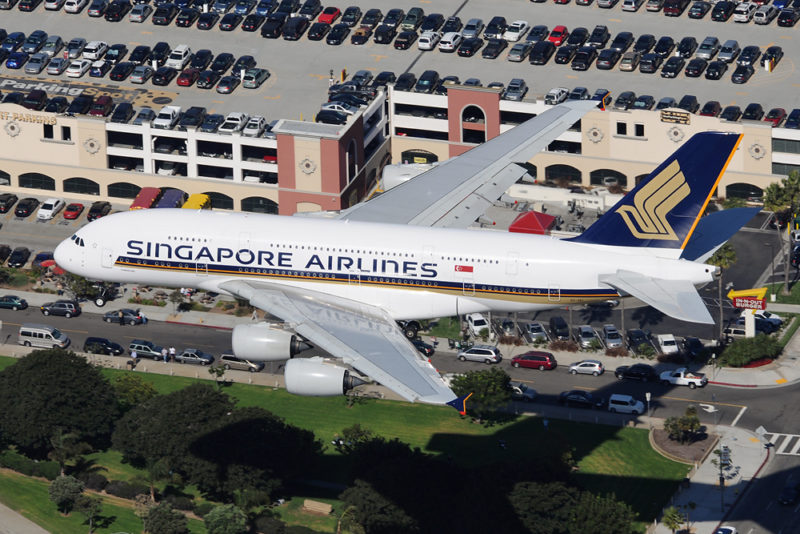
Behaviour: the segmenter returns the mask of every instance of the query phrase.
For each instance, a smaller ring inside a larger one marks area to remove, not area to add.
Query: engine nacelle
[[[262,322],[255,324],[243,324],[235,326],[232,333],[232,348],[235,355],[239,358],[255,361],[272,361],[285,360],[291,358],[296,354],[311,347],[310,345],[302,341],[294,334],[285,330],[271,327],[268,323]]]
[[[322,358],[315,357],[308,359],[294,359],[286,362],[284,375],[287,391],[293,394],[308,396],[333,396],[342,395],[354,387],[366,382],[350,374],[350,370],[331,364],[326,364]]]

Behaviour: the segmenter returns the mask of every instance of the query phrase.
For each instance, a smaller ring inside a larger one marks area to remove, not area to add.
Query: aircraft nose
[[[68,238],[59,244],[56,248],[54,252],[54,259],[57,265],[62,268],[68,270],[71,265],[68,249],[72,244]]]

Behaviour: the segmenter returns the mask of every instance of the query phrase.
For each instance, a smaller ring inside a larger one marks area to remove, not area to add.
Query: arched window
[[[725,191],[726,191],[726,198],[742,198],[757,201],[763,200],[763,190],[760,188],[754,185],[746,183],[735,183],[727,186]]]
[[[613,186],[627,187],[627,176],[624,174],[618,171],[610,169],[598,169],[590,173],[590,181],[591,185],[595,185],[608,187]]]
[[[574,167],[568,165],[556,164],[546,167],[545,172],[545,179],[547,182],[564,183],[581,183],[581,171]]]
[[[26,173],[19,176],[19,183],[20,187],[55,191],[55,180],[48,176],[38,173]]]
[[[135,184],[124,182],[119,182],[108,185],[108,197],[127,198],[132,199],[137,196],[141,188]]]
[[[262,197],[249,197],[241,200],[241,210],[246,211],[259,213],[276,214],[278,213],[278,204],[272,200]]]
[[[479,107],[474,105],[469,105],[464,108],[462,112],[462,122],[485,123],[485,114],[483,110]]]
[[[638,185],[642,180],[646,179],[649,175],[650,174],[643,174],[635,177],[635,185]]]
[[[348,146],[347,154],[347,158],[348,170],[347,169],[348,182],[352,180],[356,176],[358,167],[358,155],[357,146],[355,140],[352,138]]]
[[[226,195],[220,193],[214,192],[205,192],[204,194],[209,196],[211,200],[211,205],[213,209],[220,209],[233,210],[234,206],[233,199]]]
[[[66,179],[63,184],[64,193],[73,193],[95,195],[100,195],[100,190],[99,185],[94,181],[85,178],[77,177]]]
[[[10,174],[4,171],[0,170],[0,185],[11,185]]]

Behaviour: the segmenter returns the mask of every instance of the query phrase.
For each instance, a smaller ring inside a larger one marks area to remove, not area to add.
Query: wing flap
[[[409,401],[444,405],[456,397],[436,370],[405,337],[392,319],[379,308],[318,292],[271,283],[238,281],[220,283],[220,288],[246,299],[252,304],[287,322],[294,331],[329,353],[374,379]]]
[[[713,324],[713,320],[695,287],[691,282],[683,280],[668,280],[649,277],[638,273],[619,269],[615,274],[606,274],[599,277],[599,281],[628,293],[668,315],[681,320],[698,323]]]

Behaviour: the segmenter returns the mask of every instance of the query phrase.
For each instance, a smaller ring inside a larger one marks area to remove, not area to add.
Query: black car
[[[791,27],[795,25],[800,17],[800,10],[793,8],[788,8],[781,10],[777,20],[777,25],[783,27]]]
[[[128,78],[133,71],[136,66],[133,62],[127,61],[118,64],[112,69],[109,75],[109,78],[114,81],[122,81]]]
[[[191,27],[198,19],[200,15],[200,11],[194,8],[185,8],[180,10],[175,20],[176,26],[181,27]]]
[[[709,80],[719,80],[724,75],[728,68],[728,64],[726,62],[718,60],[710,62],[706,70],[705,78]]]
[[[621,55],[620,51],[612,48],[607,48],[609,49],[602,50],[599,54],[596,61],[596,65],[597,69],[604,70],[608,70],[613,69],[616,64],[619,60]]]
[[[219,53],[216,57],[210,67],[210,71],[211,70],[218,73],[223,73],[227,71],[234,63],[235,59],[233,55],[229,53]]]
[[[329,102],[340,102],[348,104],[357,107],[368,104],[368,101],[360,98],[357,96],[350,93],[335,93],[328,98]]]
[[[248,14],[244,19],[241,25],[243,31],[251,32],[255,32],[264,22],[268,18],[264,15],[254,14]]]
[[[382,71],[372,80],[372,87],[376,88],[381,87],[386,87],[390,83],[394,83],[397,79],[395,73],[391,71]]]
[[[61,96],[57,96],[49,99],[44,109],[45,112],[56,113],[62,113],[68,108],[69,102],[66,97]]]
[[[666,58],[670,56],[675,48],[675,42],[671,37],[667,36],[662,36],[658,41],[653,51],[656,54],[662,57],[662,58]]]
[[[614,103],[614,109],[627,110],[631,108],[636,100],[637,96],[633,91],[623,91],[619,96]]]
[[[584,46],[578,50],[571,64],[572,70],[581,71],[587,71],[597,56],[597,51],[595,47],[591,46]]]
[[[676,56],[672,56],[667,60],[662,69],[661,74],[662,78],[675,78],[683,69],[685,65],[685,61],[682,57]]]
[[[328,23],[320,22],[314,22],[310,27],[308,31],[308,39],[314,41],[319,41],[326,37],[332,27]]]
[[[716,117],[721,113],[722,109],[721,104],[717,101],[707,101],[703,106],[698,115]]]
[[[611,44],[609,48],[612,49],[617,50],[621,53],[623,53],[634,44],[634,38],[631,32],[624,31],[619,33],[614,39]]]
[[[109,214],[113,206],[109,202],[103,201],[95,201],[91,206],[87,215],[87,220],[92,221],[105,216]]]
[[[362,10],[357,6],[351,6],[344,10],[341,20],[341,23],[345,24],[351,28],[355,26],[360,20],[362,16]]]
[[[149,61],[152,52],[150,47],[145,45],[139,45],[134,48],[129,57],[129,61],[130,61],[138,65],[144,64],[144,63]]]
[[[653,96],[649,95],[639,95],[633,104],[632,109],[637,109],[648,110],[652,109],[655,104],[655,100]]]
[[[639,52],[643,55],[649,53],[651,49],[655,46],[656,40],[654,35],[650,34],[644,34],[640,35],[633,46],[633,51]]]
[[[173,4],[168,3],[159,5],[153,14],[151,20],[154,25],[163,25],[161,26],[169,25],[177,15],[179,9]]]
[[[585,408],[602,408],[605,404],[605,400],[586,391],[580,390],[563,391],[559,396],[559,403],[569,406],[575,406]]]
[[[206,70],[201,72],[196,83],[196,87],[203,89],[210,89],[215,87],[221,77],[220,73],[213,70]]]
[[[690,59],[695,52],[698,46],[697,40],[693,37],[685,37],[679,43],[676,50],[676,54],[686,59]]]
[[[393,44],[394,48],[400,50],[404,50],[408,49],[415,43],[418,38],[417,32],[412,30],[406,30],[399,33]]]
[[[585,44],[589,36],[589,30],[583,27],[577,27],[572,31],[567,39],[565,44],[575,46],[579,48]]]
[[[328,124],[341,125],[346,124],[348,115],[332,110],[320,110],[315,118],[315,122]]]
[[[79,95],[72,100],[66,111],[68,115],[84,114],[88,113],[89,110],[93,102],[93,98],[91,96]]]
[[[332,45],[336,46],[341,44],[349,36],[350,32],[350,26],[347,24],[342,22],[335,25],[333,27],[326,37],[326,42],[328,45]]]
[[[760,63],[762,67],[766,68],[767,64],[771,63],[773,69],[778,65],[784,54],[783,49],[779,46],[770,46],[764,53],[761,58]]]
[[[414,88],[414,92],[431,94],[439,83],[440,77],[437,71],[433,70],[426,70],[419,78]]]
[[[734,71],[731,78],[732,82],[736,84],[742,84],[747,82],[751,78],[754,73],[754,69],[752,65],[738,65]]]
[[[461,32],[463,25],[461,20],[458,16],[450,16],[445,22],[442,28],[442,34],[453,32]]]
[[[18,199],[17,195],[10,193],[4,193],[0,195],[0,213],[7,213],[14,205]]]
[[[690,60],[685,70],[685,75],[688,77],[698,77],[702,75],[708,65],[708,61],[704,59],[700,58],[695,58]]]
[[[733,106],[727,106],[722,112],[719,117],[722,119],[730,121],[737,121],[741,118],[742,114],[741,108],[738,106],[731,105]]]
[[[550,33],[549,28],[545,25],[534,25],[530,30],[526,38],[526,42],[535,44],[540,41],[547,39]]]
[[[704,17],[708,12],[711,8],[711,4],[703,0],[699,0],[694,2],[689,10],[688,15],[689,18],[700,19]]]
[[[508,44],[507,40],[501,39],[489,39],[487,43],[482,52],[482,57],[486,59],[495,59],[507,48]]]
[[[212,29],[219,19],[220,15],[214,12],[207,12],[200,15],[197,21],[196,27],[201,30],[208,30]]]
[[[566,64],[570,63],[573,59],[578,49],[578,45],[563,45],[559,47],[555,55],[554,62],[557,64]]]
[[[113,22],[118,22],[130,11],[132,7],[128,0],[115,0],[107,7],[105,14],[105,20]]]
[[[712,10],[711,17],[712,20],[722,22],[726,21],[730,18],[733,13],[735,9],[735,3],[727,0],[723,0],[715,4]]]
[[[800,129],[800,109],[794,108],[788,115],[784,124],[784,128],[795,129]]]
[[[128,123],[133,117],[135,112],[132,104],[126,102],[118,104],[111,115],[110,122],[115,123]]]
[[[696,96],[692,95],[684,95],[679,102],[677,107],[691,113],[696,113],[700,106],[699,102]]]
[[[152,84],[160,86],[166,86],[175,78],[177,74],[177,70],[171,67],[162,66],[158,68],[155,72],[152,77]]]
[[[194,68],[200,70],[205,70],[211,63],[214,57],[212,51],[208,49],[201,49],[195,52],[190,62],[190,68]]]
[[[535,43],[530,53],[529,60],[530,64],[537,65],[545,65],[555,53],[555,45],[549,41],[540,41]]]
[[[745,120],[754,120],[759,121],[763,118],[764,114],[763,108],[760,104],[756,103],[750,103],[745,109],[743,114],[741,118]]]
[[[653,366],[646,364],[636,364],[629,366],[621,366],[616,368],[615,375],[617,379],[632,379],[644,381],[654,381],[658,379],[658,373]]]
[[[238,58],[232,68],[231,72],[238,75],[242,70],[246,70],[256,68],[257,63],[253,56],[249,55],[243,55]]]
[[[474,37],[463,40],[457,51],[457,54],[462,57],[472,57],[480,50],[484,43],[482,39],[478,37]]]
[[[309,20],[304,17],[297,16],[289,19],[286,23],[283,29],[283,40],[299,40],[308,28],[309,24]]]
[[[416,84],[417,78],[413,73],[407,72],[400,75],[395,83],[394,89],[398,91],[412,91]]]
[[[743,48],[741,53],[737,59],[737,65],[755,65],[758,61],[761,55],[761,49],[757,46],[751,45]]]
[[[701,356],[706,352],[706,348],[700,339],[693,337],[685,337],[682,343],[682,351],[684,355],[691,359],[697,358]]]
[[[627,331],[626,339],[628,348],[637,354],[639,354],[641,345],[645,345],[652,348],[652,346],[649,333],[639,329],[633,329]]]
[[[394,8],[389,10],[383,20],[383,24],[393,27],[398,27],[402,22],[406,14],[404,10],[400,8]]]
[[[25,247],[18,247],[13,250],[9,258],[7,265],[12,268],[20,268],[24,266],[30,258],[31,254],[31,250]]]
[[[639,65],[639,69],[641,73],[655,73],[660,67],[664,59],[660,55],[653,53],[649,53],[644,55],[640,61]]]
[[[445,21],[444,16],[438,13],[433,13],[426,16],[421,25],[419,30],[421,34],[427,31],[438,31],[443,25]]]
[[[219,23],[219,29],[222,31],[232,31],[240,24],[243,19],[243,16],[236,13],[226,13],[222,18]]]
[[[163,41],[156,43],[152,50],[151,60],[155,60],[158,66],[162,66],[166,61],[171,52],[171,48],[169,44]]]
[[[386,24],[382,24],[378,26],[374,33],[374,42],[380,44],[387,44],[391,43],[394,38],[397,34],[397,29],[394,27]]]
[[[600,49],[604,48],[610,38],[610,33],[606,25],[597,25],[593,30],[587,41],[587,45],[595,48]]]
[[[433,356],[435,351],[434,346],[423,341],[419,339],[414,339],[410,341],[420,353],[427,357]]]
[[[124,354],[124,348],[120,345],[106,338],[94,337],[88,337],[85,342],[83,348],[83,352],[95,354],[115,355],[115,356]]]
[[[183,113],[178,125],[178,129],[184,131],[188,128],[198,128],[203,122],[206,115],[206,108],[199,106],[192,106]]]
[[[225,120],[225,116],[221,114],[208,114],[205,118],[199,129],[200,132],[209,133],[213,133],[217,131],[219,127]]]

